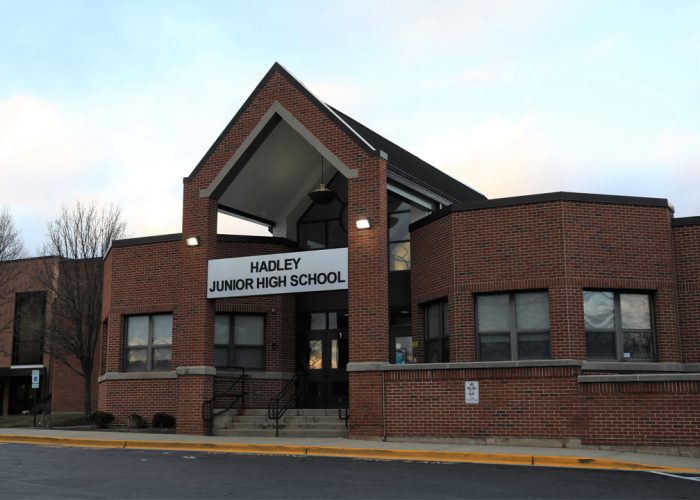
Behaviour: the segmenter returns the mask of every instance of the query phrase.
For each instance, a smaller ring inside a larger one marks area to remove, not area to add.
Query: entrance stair
[[[279,437],[314,437],[318,438],[337,437],[347,437],[347,429],[343,420],[338,419],[338,409],[289,409],[280,420]],[[275,437],[275,421],[267,418],[267,409],[247,409],[245,410],[232,410],[216,417],[213,432],[215,436],[244,436]]]

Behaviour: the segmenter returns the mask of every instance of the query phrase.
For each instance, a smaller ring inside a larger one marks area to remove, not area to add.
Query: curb
[[[0,435],[0,443],[9,443],[90,448],[190,451],[247,454],[354,458],[363,459],[435,462],[472,463],[571,468],[669,472],[682,473],[696,473],[700,471],[695,469],[656,465],[610,459],[574,456],[558,456],[502,453],[451,452],[424,450],[406,450],[390,449],[292,445],[221,443],[199,443],[135,440],[114,440],[22,435]]]

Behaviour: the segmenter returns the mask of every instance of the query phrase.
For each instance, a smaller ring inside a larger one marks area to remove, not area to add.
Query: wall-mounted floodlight
[[[371,227],[368,219],[360,219],[356,221],[356,225],[357,229],[368,229]]]
[[[187,246],[198,246],[200,242],[199,239],[199,237],[195,236],[194,236],[186,238],[186,242]]]

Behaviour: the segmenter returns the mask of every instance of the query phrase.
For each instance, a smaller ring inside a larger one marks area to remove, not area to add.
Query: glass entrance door
[[[345,317],[337,311],[309,313],[309,329],[306,334],[304,365],[306,389],[302,405],[306,408],[337,408],[339,398],[345,398],[348,394],[348,378],[346,368],[348,356],[347,326]]]

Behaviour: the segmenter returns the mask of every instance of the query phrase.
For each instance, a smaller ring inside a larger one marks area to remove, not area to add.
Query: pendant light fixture
[[[321,180],[319,188],[309,193],[308,195],[313,202],[319,204],[327,204],[332,202],[336,198],[337,194],[333,191],[327,188],[324,182],[323,171],[324,163],[324,159],[321,154]]]

